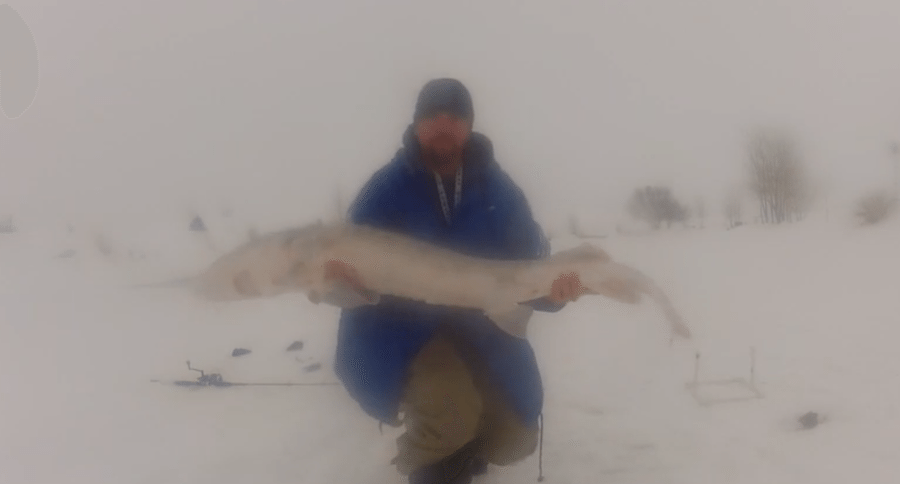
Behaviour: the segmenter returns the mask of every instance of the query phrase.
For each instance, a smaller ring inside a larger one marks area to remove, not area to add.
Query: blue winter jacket
[[[529,205],[522,191],[495,161],[491,142],[483,135],[473,133],[464,153],[461,202],[449,224],[445,221],[434,176],[422,163],[418,145],[410,126],[403,138],[404,144],[389,163],[374,174],[351,205],[349,215],[352,222],[396,231],[474,256],[498,259],[534,259],[549,253],[549,245],[540,227],[533,219]],[[396,422],[409,364],[433,334],[440,323],[450,320],[478,353],[489,377],[514,411],[527,423],[534,423],[542,410],[543,388],[534,353],[528,341],[508,335],[490,322],[480,311],[436,306],[397,297],[383,297],[378,305],[343,310],[340,318],[335,369],[348,391],[368,414],[386,423]],[[555,312],[563,307],[541,299],[530,304],[537,310]],[[452,203],[453,193],[451,189],[447,194]]]

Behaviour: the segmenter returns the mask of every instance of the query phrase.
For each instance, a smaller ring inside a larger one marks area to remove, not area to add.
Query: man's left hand
[[[548,298],[552,303],[557,304],[572,301],[576,301],[585,291],[581,283],[579,276],[575,273],[570,273],[566,274],[562,274],[554,280],[551,287],[551,291]]]

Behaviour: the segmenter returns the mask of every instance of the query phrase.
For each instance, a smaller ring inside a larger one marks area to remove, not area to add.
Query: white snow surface
[[[900,471],[900,351],[898,347],[900,303],[900,227],[895,223],[869,229],[811,221],[779,227],[746,226],[735,229],[675,230],[643,235],[613,234],[595,242],[619,260],[639,268],[664,286],[695,332],[692,342],[670,341],[660,314],[649,302],[632,307],[607,299],[585,297],[555,314],[537,313],[529,330],[545,383],[543,466],[546,483],[723,484],[892,483]],[[135,284],[188,275],[240,241],[246,228],[214,227],[207,236],[171,229],[171,236],[150,237],[125,230],[109,235],[117,257],[99,256],[85,236],[25,231],[0,235],[0,484],[402,483],[389,463],[398,429],[379,430],[340,386],[205,388],[197,390],[150,382],[154,379],[195,379],[184,362],[234,381],[332,382],[338,309],[310,304],[301,294],[241,303],[213,304],[195,300],[182,289],[131,287]],[[755,376],[764,398],[700,407],[684,386],[693,379],[696,352],[700,353],[699,379],[749,377],[751,349],[756,353]],[[513,467],[495,468],[479,482],[518,484],[537,481],[538,453]],[[810,410],[825,416],[819,427],[802,431],[796,419]],[[554,239],[554,251],[576,244],[578,240]],[[77,245],[76,257],[59,259],[52,256]],[[145,251],[144,260],[125,257],[126,249]],[[284,351],[295,339],[305,342],[302,351]],[[252,349],[249,355],[231,357],[236,347]],[[304,366],[319,362],[322,369],[305,373]]]

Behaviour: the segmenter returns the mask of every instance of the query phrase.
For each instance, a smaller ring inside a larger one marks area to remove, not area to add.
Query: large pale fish
[[[503,330],[518,337],[525,336],[530,307],[523,303],[548,295],[553,281],[561,274],[576,273],[587,293],[605,295],[627,303],[638,303],[643,293],[659,305],[674,334],[688,339],[690,331],[664,292],[649,278],[633,268],[615,262],[603,251],[588,244],[562,251],[539,260],[504,261],[472,257],[401,234],[350,223],[317,224],[270,234],[258,238],[224,255],[193,281],[195,292],[210,300],[227,301],[274,296],[291,292],[304,292],[313,303],[325,302],[344,307],[378,303],[380,295],[393,295],[439,305],[480,309]],[[371,292],[361,293],[325,277],[325,262],[336,259],[353,265],[366,289]]]

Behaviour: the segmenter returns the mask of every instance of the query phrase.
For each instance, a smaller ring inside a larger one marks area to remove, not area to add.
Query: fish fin
[[[345,309],[350,309],[362,306],[377,304],[380,300],[380,295],[373,291],[360,291],[341,281],[335,281],[328,289],[318,294],[319,301]]]
[[[517,304],[511,308],[507,305],[501,308],[485,311],[485,315],[501,329],[505,332],[513,336],[524,339],[527,335],[527,327],[534,310],[531,306]]]
[[[584,241],[582,244],[572,248],[560,251],[549,257],[555,261],[573,263],[596,262],[598,261],[605,262],[611,261],[609,254],[600,248]]]
[[[686,339],[691,339],[692,336],[691,331],[681,314],[675,308],[668,296],[659,288],[654,286],[652,291],[651,296],[660,308],[670,324],[670,329],[674,335]]]
[[[628,303],[636,303],[641,300],[641,296],[645,295],[659,307],[668,321],[673,334],[687,339],[691,338],[691,331],[666,294],[653,280],[634,268],[614,262],[605,264],[594,281],[588,281],[587,287],[592,291]]]
[[[684,321],[680,319],[672,322],[671,328],[673,333],[678,336],[684,339],[692,339],[692,334],[690,329]]]

